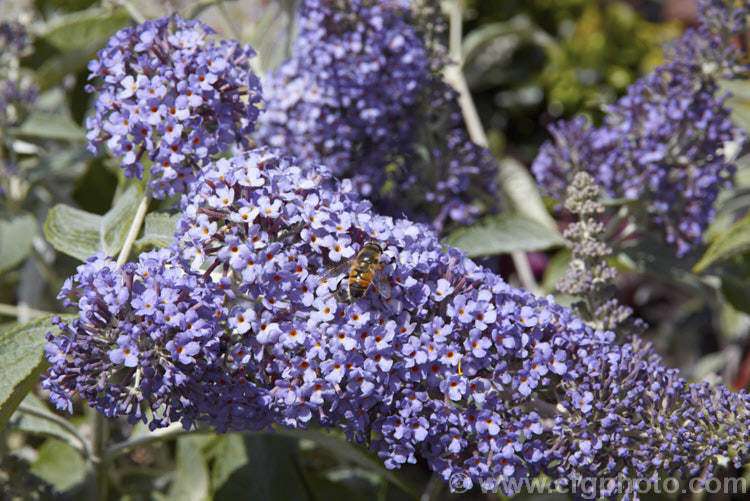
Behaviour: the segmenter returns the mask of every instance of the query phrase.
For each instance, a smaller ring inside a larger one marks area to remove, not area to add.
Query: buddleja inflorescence
[[[67,323],[57,320],[61,333],[48,335],[47,358],[52,365],[42,381],[58,408],[71,410],[76,394],[106,416],[146,422],[154,429],[178,422],[188,429],[204,422],[218,431],[261,430],[273,426],[304,429],[314,424],[342,429],[350,441],[369,445],[391,469],[422,458],[446,481],[459,474],[470,483],[493,489],[504,479],[548,474],[561,483],[622,475],[655,479],[661,473],[708,478],[722,457],[738,466],[746,462],[750,408],[747,394],[687,382],[663,363],[651,346],[633,335],[625,345],[615,344],[612,331],[592,328],[566,308],[505,283],[500,277],[466,258],[460,250],[441,245],[435,233],[422,224],[379,214],[357,189],[357,180],[338,181],[331,170],[307,157],[299,160],[282,151],[263,147],[218,159],[202,157],[193,184],[171,184],[169,190],[185,188],[175,240],[169,248],[146,253],[120,267],[105,255],[92,256],[64,286],[59,297],[78,310],[78,317]],[[344,302],[336,292],[342,285],[326,271],[354,255],[371,239],[384,248],[381,261],[392,290],[387,299],[372,287],[358,301]],[[580,180],[582,215],[593,215],[592,196]],[[227,123],[253,128],[252,111],[239,112]],[[206,28],[185,24],[181,38],[201,37]],[[142,43],[120,34],[118,44]],[[623,498],[636,499],[638,492],[618,492]],[[591,494],[611,496],[605,487]],[[151,155],[148,141],[139,146]]]
[[[297,157],[304,166],[323,162],[339,177],[351,178],[358,192],[369,198],[380,212],[396,216],[404,214],[439,231],[449,224],[467,224],[496,209],[497,166],[489,151],[471,142],[465,132],[455,90],[443,80],[441,72],[448,63],[442,41],[445,30],[436,1],[426,0],[418,11],[411,9],[409,1],[384,2],[369,0],[344,1],[306,0],[301,3],[299,19],[300,33],[294,45],[293,56],[267,78],[264,93],[267,110],[260,118],[257,136],[259,142],[280,148]]]
[[[733,9],[733,1],[700,1],[699,27],[687,31],[683,37],[665,50],[665,63],[629,87],[625,96],[608,108],[603,126],[595,128],[581,117],[549,127],[554,140],[542,146],[532,168],[541,189],[559,200],[565,199],[565,190],[579,170],[588,171],[610,198],[640,202],[630,206],[639,224],[656,226],[662,231],[667,242],[674,245],[678,256],[683,256],[701,240],[704,231],[715,215],[714,203],[720,189],[731,185],[735,167],[729,145],[735,148],[745,141],[744,133],[730,122],[726,96],[719,86],[719,78],[738,78],[747,75],[746,57],[730,41],[733,36],[747,32],[750,25],[750,14],[746,5]]]
[[[176,15],[159,19],[117,32],[89,65],[90,79],[100,78],[100,84],[87,86],[87,92],[98,92],[94,116],[87,119],[89,150],[96,155],[103,143],[120,162],[126,177],[144,177],[144,163],[149,166],[149,183],[156,198],[185,193],[199,170],[206,162],[227,151],[232,144],[248,145],[248,133],[253,132],[259,111],[255,105],[260,102],[260,82],[251,71],[249,61],[256,53],[249,45],[242,46],[237,41],[221,41],[217,44],[207,37],[216,32],[199,21],[186,21]]]
[[[189,427],[204,420],[219,430],[260,430],[272,424],[303,429],[314,423],[342,428],[353,441],[370,444],[391,468],[423,458],[446,479],[458,472],[489,488],[502,478],[554,473],[556,478],[609,476],[616,470],[651,476],[662,460],[678,475],[710,469],[717,457],[736,449],[743,451],[748,415],[746,395],[688,385],[675,371],[665,368],[650,346],[636,340],[625,346],[614,345],[612,332],[592,331],[565,308],[507,284],[454,249],[443,250],[433,233],[415,223],[377,215],[350,190],[351,184],[335,185],[325,169],[307,169],[263,149],[209,164],[186,199],[173,249],[150,252],[119,270],[103,256],[90,259],[61,293],[78,297],[79,318],[62,327],[64,335],[49,338],[48,358],[54,365],[44,382],[58,406],[70,408],[70,397],[77,393],[106,415],[146,421],[152,411],[151,428],[178,421]],[[337,301],[336,282],[325,278],[325,271],[373,238],[383,246],[385,267],[392,284],[392,296],[385,300],[372,290],[353,305]],[[713,434],[710,448],[702,440],[706,433]]]

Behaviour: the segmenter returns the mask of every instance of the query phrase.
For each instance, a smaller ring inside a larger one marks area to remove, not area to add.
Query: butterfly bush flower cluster
[[[65,306],[76,306],[79,316],[68,323],[55,319],[62,334],[55,337],[48,335],[46,357],[54,365],[44,377],[43,387],[50,389],[50,399],[60,409],[72,410],[71,394],[79,394],[105,416],[128,416],[131,423],[146,419],[146,408],[153,413],[151,427],[165,426],[174,421],[192,422],[198,414],[194,380],[205,375],[211,356],[219,356],[218,321],[211,306],[216,299],[206,295],[198,286],[199,276],[183,273],[181,269],[172,265],[172,256],[167,249],[141,254],[137,263],[128,263],[118,270],[114,261],[97,253],[80,266],[76,275],[66,281],[59,295]]]
[[[91,258],[60,294],[77,296],[79,318],[62,326],[64,336],[51,337],[46,356],[53,365],[45,382],[58,406],[70,408],[70,396],[79,393],[106,415],[148,421],[140,405],[153,409],[152,428],[179,421],[187,427],[204,420],[218,430],[261,430],[272,424],[302,429],[314,424],[343,429],[350,440],[369,444],[391,469],[423,458],[446,480],[459,473],[471,483],[497,489],[499,480],[556,472],[565,477],[609,474],[613,464],[631,465],[635,474],[647,452],[683,464],[709,465],[727,451],[730,437],[700,417],[716,404],[715,390],[704,387],[694,394],[657,360],[635,343],[630,350],[613,345],[614,334],[588,328],[566,308],[513,287],[454,248],[443,249],[433,232],[408,220],[379,215],[354,193],[351,181],[336,182],[327,169],[304,167],[272,150],[258,149],[207,165],[184,200],[175,243],[170,250],[155,251],[118,270],[104,257]],[[387,299],[372,284],[362,299],[344,303],[335,292],[347,284],[347,276],[329,278],[327,270],[353,256],[371,239],[383,246],[381,262],[392,289]],[[714,420],[732,420],[732,431],[747,431],[747,401],[741,393]],[[692,436],[702,430],[723,437],[696,453],[707,436]],[[668,396],[680,404],[679,414],[663,414],[675,410]]]
[[[663,230],[667,242],[675,246],[678,256],[683,256],[702,238],[702,234],[715,215],[713,205],[720,189],[731,185],[735,166],[726,145],[744,143],[744,134],[729,121],[730,110],[720,89],[717,77],[737,75],[747,70],[739,51],[728,46],[730,37],[737,30],[747,31],[748,19],[746,8],[735,11],[729,21],[726,6],[721,9],[726,24],[717,24],[718,2],[702,1],[701,6],[700,27],[687,33],[664,52],[666,62],[652,73],[630,86],[625,96],[608,109],[603,125],[595,129],[581,117],[551,127],[552,141],[543,145],[533,167],[539,186],[551,196],[561,199],[575,172],[582,170],[590,173],[610,198],[645,201],[645,219]]]
[[[101,84],[87,86],[87,92],[98,92],[94,116],[87,119],[89,148],[95,155],[101,142],[119,159],[126,176],[143,178],[145,166],[150,170],[149,182],[155,197],[160,198],[186,192],[197,171],[213,157],[224,152],[233,144],[247,145],[249,133],[253,131],[259,111],[257,105],[260,101],[260,82],[250,69],[250,59],[256,55],[252,47],[233,41],[214,42],[206,37],[216,32],[199,21],[186,21],[176,15],[147,22],[134,28],[127,28],[117,32],[89,65],[91,79],[99,77]]]
[[[636,337],[624,345],[610,344],[606,346],[577,346],[569,355],[575,361],[562,385],[567,392],[561,403],[566,411],[555,415],[547,458],[550,462],[548,474],[562,484],[570,484],[583,478],[602,480],[581,485],[590,487],[592,491],[584,493],[586,499],[601,497],[607,498],[638,499],[638,491],[623,489],[610,480],[624,477],[644,479],[654,483],[665,477],[710,479],[720,459],[739,468],[748,461],[748,434],[750,430],[750,397],[744,390],[736,394],[725,387],[711,387],[706,383],[689,384],[679,376],[679,371],[665,367],[651,344]]]
[[[264,81],[265,113],[261,116],[256,137],[259,143],[282,149],[308,166],[316,162],[323,162],[340,178],[351,178],[358,192],[372,201],[381,213],[407,216],[427,223],[439,230],[451,222],[470,223],[481,214],[495,208],[496,168],[491,153],[468,140],[456,100],[457,94],[439,75],[447,61],[440,39],[445,28],[439,16],[439,9],[429,1],[412,11],[408,1],[381,2],[370,0],[303,0],[299,13],[299,36],[295,43],[293,56]]]

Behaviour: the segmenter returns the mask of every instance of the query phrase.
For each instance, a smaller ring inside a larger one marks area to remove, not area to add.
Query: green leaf
[[[72,445],[76,446],[81,445],[79,441],[70,431],[50,420],[33,414],[20,411],[16,411],[12,416],[9,423],[10,427],[21,430],[28,433],[58,438]],[[21,403],[25,406],[47,413],[51,414],[47,404],[32,392],[29,392]]]
[[[55,329],[51,322],[51,316],[47,316],[16,327],[0,334],[0,430],[4,427],[11,415],[27,394],[38,381],[40,376],[49,365],[43,358],[45,346],[47,342],[45,337],[46,333]]]
[[[737,222],[727,230],[715,238],[699,261],[693,268],[694,273],[700,273],[713,264],[717,262],[728,258],[734,255],[750,249],[750,214],[748,216]]]
[[[730,92],[733,95],[727,100],[727,104],[732,108],[731,118],[738,126],[742,127],[745,131],[750,133],[750,82],[743,80],[721,80],[720,83],[721,90]]]
[[[728,274],[722,274],[721,279],[721,289],[723,294],[729,303],[737,310],[750,314],[750,296],[748,293],[748,284],[750,280],[750,276],[747,272],[749,266],[745,266],[744,273],[736,275]]]
[[[95,57],[97,51],[105,46],[109,38],[118,30],[128,25],[130,20],[125,9],[115,9],[92,8],[55,17],[43,28],[35,41],[35,52],[23,64],[37,69],[37,82],[43,91],[58,84],[65,75],[78,72],[85,69],[89,61]]]
[[[113,256],[122,248],[131,225],[135,217],[138,208],[138,204],[143,193],[140,185],[131,185],[119,198],[116,203],[102,218],[100,231],[102,251],[107,255]]]
[[[696,285],[700,283],[700,279],[693,274],[691,270],[697,261],[697,256],[692,252],[680,259],[675,258],[675,249],[666,243],[662,237],[652,232],[644,232],[639,238],[626,241],[619,245],[616,257],[617,263],[607,260],[619,270],[644,272],[669,282],[677,280],[686,285],[691,284]]]
[[[460,229],[450,235],[446,239],[446,243],[467,252],[470,257],[488,256],[506,253],[544,250],[565,245],[566,241],[558,233],[535,221],[516,214],[503,213],[498,215],[488,217],[469,227]]]
[[[572,250],[566,248],[559,251],[550,258],[545,269],[541,285],[543,290],[551,292],[556,290],[556,285],[565,274],[569,263],[572,258]]]
[[[155,248],[163,248],[167,247],[174,242],[174,235],[176,231],[176,224],[180,214],[172,215],[165,213],[149,213],[145,219],[145,228],[142,237],[137,240],[134,244],[134,248],[138,253]]]
[[[106,9],[96,7],[74,12],[61,16],[54,16],[38,37],[44,40],[50,45],[61,51],[67,51],[83,47],[93,42],[97,42],[103,39],[108,40],[113,33],[129,24],[130,18],[125,9]]]
[[[304,471],[305,480],[313,495],[313,500],[336,500],[359,501],[366,501],[372,499],[372,493],[374,489],[372,484],[366,483],[356,477],[352,478],[351,472],[343,471],[337,472],[333,472],[333,477],[337,474],[343,475],[347,475],[348,478],[335,479],[338,481],[332,481],[323,474],[326,472],[310,471]],[[355,486],[361,488],[357,490],[350,485],[355,480],[360,480]]]
[[[101,250],[99,230],[101,226],[102,216],[94,214],[62,204],[56,204],[49,212],[44,225],[44,234],[48,241],[59,251],[76,258],[82,261]]]
[[[13,131],[14,135],[20,137],[82,142],[86,141],[86,135],[84,130],[75,122],[71,119],[63,115],[37,112],[28,116],[18,128]]]
[[[267,71],[278,67],[284,59],[288,58],[287,50],[290,45],[286,42],[291,35],[289,31],[289,16],[277,2],[267,4],[260,18],[249,26],[247,40],[256,50],[259,55],[259,61],[262,71]]]
[[[8,220],[4,219],[0,219],[0,274],[15,267],[24,260],[31,250],[33,239],[36,233],[37,226],[35,216],[25,213]]]
[[[202,450],[207,441],[214,438],[194,435],[189,435],[177,439],[176,452],[176,466],[173,481],[170,487],[168,499],[178,501],[202,501],[209,498],[210,490],[208,462]]]
[[[557,224],[547,210],[536,186],[535,181],[526,167],[510,157],[505,157],[499,162],[500,172],[498,179],[503,191],[504,198],[510,201],[513,211],[546,227],[550,230],[559,235]]]
[[[215,461],[212,476],[212,485],[215,490],[213,498],[217,501],[252,498],[272,501],[292,499],[303,501],[309,499],[308,492],[297,461],[297,441],[276,435],[263,434],[243,435],[231,434],[224,437],[223,446]]]
[[[59,251],[82,260],[82,261],[100,251],[109,256],[114,256],[121,249],[136,213],[142,191],[139,185],[131,185],[106,214],[101,216],[62,204],[58,204],[51,209],[44,224],[44,232],[48,241]]]
[[[350,443],[333,433],[311,430],[278,429],[279,434],[312,441],[319,446],[328,450],[337,458],[351,462],[359,466],[365,470],[370,471],[387,480],[411,496],[416,497],[416,491],[392,470],[388,470],[380,459],[363,450],[360,446]]]
[[[58,491],[68,491],[82,484],[87,474],[86,463],[75,448],[66,443],[56,439],[50,438],[43,443],[37,450],[38,457],[31,467],[31,472],[50,484]]]

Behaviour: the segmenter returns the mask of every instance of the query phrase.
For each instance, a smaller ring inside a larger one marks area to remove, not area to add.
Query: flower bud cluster
[[[307,167],[317,162],[326,164],[338,178],[350,178],[359,193],[370,199],[382,214],[406,215],[440,230],[450,222],[469,223],[482,213],[495,209],[496,168],[492,155],[469,140],[463,128],[455,92],[439,75],[447,61],[439,41],[444,27],[430,0],[417,12],[411,10],[408,1],[383,2],[371,0],[303,0],[299,13],[300,32],[291,58],[263,82],[266,111],[260,119],[257,137],[259,143],[278,148],[298,158]]]
[[[570,224],[564,233],[564,237],[573,244],[572,257],[564,275],[557,284],[557,290],[581,299],[571,306],[577,316],[596,329],[613,331],[622,338],[642,332],[645,328],[645,323],[639,319],[631,318],[633,312],[631,308],[620,303],[614,295],[615,291],[614,281],[617,276],[617,269],[607,263],[606,257],[612,253],[612,249],[602,240],[604,232],[604,224],[598,219],[604,211],[603,205],[598,201],[599,189],[593,177],[585,171],[579,171],[574,176],[571,184],[567,189],[568,196],[565,201],[565,209],[578,217],[578,221]]]
[[[729,121],[730,110],[726,105],[717,80],[720,66],[731,72],[739,71],[736,55],[731,61],[724,59],[726,54],[735,54],[736,50],[727,47],[729,37],[707,32],[712,20],[702,17],[701,31],[690,31],[665,52],[666,62],[652,73],[634,83],[617,103],[609,108],[603,125],[596,129],[580,117],[549,128],[554,140],[543,145],[532,167],[540,187],[553,197],[563,200],[568,185],[576,171],[583,170],[591,174],[610,198],[642,201],[645,209],[643,221],[661,228],[667,242],[676,246],[677,255],[682,256],[701,240],[704,231],[715,215],[713,205],[721,188],[729,186],[736,167],[726,145],[744,143],[744,134]],[[715,12],[703,0],[701,13]],[[708,57],[720,58],[709,61]]]
[[[87,85],[87,92],[98,92],[94,116],[87,119],[89,150],[95,154],[102,142],[120,162],[126,176],[143,178],[144,166],[150,166],[149,184],[155,197],[160,198],[186,192],[197,171],[213,157],[224,152],[233,144],[247,145],[247,135],[253,131],[259,111],[256,105],[260,102],[260,84],[256,76],[251,73],[249,61],[256,54],[249,45],[242,46],[235,41],[221,41],[217,44],[205,37],[216,32],[199,21],[186,21],[176,15],[159,19],[117,32],[89,65],[90,79],[100,77],[101,86]]]
[[[443,249],[434,234],[421,225],[376,214],[354,193],[350,182],[336,183],[326,169],[302,167],[268,149],[258,149],[207,165],[184,200],[175,243],[170,250],[153,251],[119,270],[108,259],[92,257],[60,294],[75,297],[80,318],[61,326],[65,335],[50,338],[46,356],[53,365],[44,382],[59,407],[70,409],[70,396],[78,393],[107,416],[128,416],[131,421],[150,419],[143,406],[153,410],[152,428],[179,421],[188,428],[200,419],[219,430],[260,430],[274,423],[289,428],[307,428],[311,423],[343,429],[350,440],[369,444],[391,469],[422,458],[445,479],[465,473],[472,482],[494,489],[497,479],[557,472],[564,478],[608,472],[601,443],[618,439],[617,456],[640,466],[640,447],[677,443],[671,428],[700,415],[714,393],[705,386],[696,398],[684,398],[685,383],[637,346],[631,349],[614,346],[612,332],[593,331],[563,307],[506,284],[498,276],[467,259],[456,249]],[[726,441],[697,455],[698,439],[671,454],[674,462],[707,464],[726,451]],[[637,417],[641,412],[664,410],[666,395],[680,402],[680,422]],[[383,254],[369,263],[357,257],[367,242],[377,243]],[[730,400],[736,410],[717,419],[747,414],[743,394]],[[614,416],[603,424],[590,417],[602,412]],[[365,288],[359,298],[351,283]],[[741,419],[732,430],[745,429]]]

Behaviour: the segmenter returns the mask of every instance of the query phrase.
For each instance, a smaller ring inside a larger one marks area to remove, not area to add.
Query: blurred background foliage
[[[17,325],[48,312],[62,312],[56,293],[80,261],[56,250],[45,238],[44,224],[52,207],[62,203],[102,216],[126,194],[126,181],[114,163],[86,152],[85,117],[91,111],[92,97],[84,92],[88,62],[119,28],[176,11],[185,17],[198,17],[224,36],[252,44],[259,52],[258,70],[273,68],[286,57],[293,34],[294,0],[190,1],[0,0],[0,20],[19,20],[29,29],[31,46],[18,62],[17,71],[33,80],[40,92],[34,104],[0,132],[0,364],[10,362],[16,353],[2,350],[5,337]],[[527,165],[547,136],[546,125],[582,112],[598,123],[603,105],[613,102],[632,82],[661,62],[662,44],[679,36],[694,14],[694,2],[645,0],[467,0],[464,13],[463,69],[494,152],[501,158],[514,158]],[[426,499],[453,499],[443,482],[432,477],[422,463],[395,472],[386,471],[379,460],[333,433],[236,435],[188,434],[169,428],[170,441],[150,436],[143,427],[110,422],[111,456],[109,460],[112,499],[414,499],[416,491]],[[736,298],[730,302],[690,270],[698,257],[676,262],[646,238],[630,255],[612,261],[624,272],[618,281],[619,295],[652,325],[648,335],[673,366],[684,368],[688,377],[700,378],[718,369],[739,387],[746,387],[750,374],[743,364],[747,349],[747,284],[726,282]],[[90,427],[90,409],[78,401],[73,417],[54,414],[43,395],[30,394],[0,433],[0,499],[80,499],[89,485],[79,443],[64,423],[86,436],[99,432]],[[544,293],[550,293],[571,254],[566,250],[529,254]],[[721,264],[736,276],[748,276],[745,261],[735,259]],[[151,211],[168,209],[175,200],[152,204]],[[486,499],[485,494],[464,494],[461,499]],[[731,218],[719,219],[717,225],[727,228]],[[42,341],[23,349],[41,350]],[[502,272],[507,271],[503,259],[496,259]],[[0,384],[0,393],[12,391]]]
[[[546,124],[584,112],[596,123],[602,118],[602,106],[612,102],[623,93],[628,85],[660,63],[664,43],[678,37],[684,27],[683,21],[663,17],[663,2],[617,2],[601,0],[545,0],[515,1],[469,0],[464,29],[464,71],[484,124],[496,150],[505,149],[526,162],[533,157],[539,145],[547,139]]]

